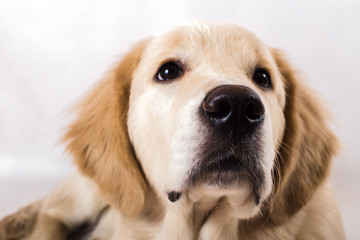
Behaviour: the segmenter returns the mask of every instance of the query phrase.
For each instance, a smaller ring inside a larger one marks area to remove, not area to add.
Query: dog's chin
[[[232,209],[231,213],[234,217],[244,219],[252,217],[259,211],[263,189],[265,179],[263,177],[264,175],[261,169],[254,170],[243,165],[244,161],[233,157],[229,157],[225,158],[216,158],[200,162],[189,172],[187,180],[184,185],[183,190],[188,193],[193,202],[207,201],[223,199],[228,202],[231,209]]]
[[[205,161],[200,161],[188,172],[187,177],[180,188],[169,189],[167,192],[168,200],[172,203],[180,201],[185,202],[181,199],[189,199],[191,203],[196,204],[196,206],[209,206],[204,208],[210,210],[213,206],[226,205],[226,209],[229,210],[226,214],[238,219],[249,219],[259,213],[261,204],[267,196],[265,189],[267,184],[265,183],[267,179],[260,167],[256,169],[255,165],[251,168],[244,166],[244,162],[249,162],[249,158],[245,161],[234,157],[230,155],[226,158],[215,158]]]
[[[259,213],[261,204],[260,194],[254,192],[252,182],[244,175],[226,171],[221,171],[217,173],[210,173],[203,179],[199,180],[196,184],[189,188],[187,193],[192,202],[197,203],[201,203],[201,205],[206,205],[203,203],[211,203],[219,206],[222,204],[226,204],[227,213],[228,215],[238,219],[248,219]]]

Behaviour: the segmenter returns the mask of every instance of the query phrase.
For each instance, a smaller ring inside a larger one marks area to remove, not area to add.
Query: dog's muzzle
[[[194,165],[187,174],[187,178],[182,189],[186,190],[199,183],[227,188],[229,186],[247,181],[252,185],[256,203],[259,204],[259,193],[264,183],[264,171],[262,167],[263,147],[262,127],[265,117],[265,109],[258,95],[255,91],[248,87],[237,85],[221,85],[209,91],[199,107],[198,117],[202,123],[202,127],[203,141],[198,147],[197,153],[194,159]],[[169,200],[173,202],[178,200],[181,196],[180,192],[173,191],[168,194]]]

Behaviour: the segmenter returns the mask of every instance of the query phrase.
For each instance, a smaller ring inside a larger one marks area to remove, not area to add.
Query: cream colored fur
[[[164,34],[138,43],[113,71],[99,83],[78,107],[78,118],[70,127],[64,138],[78,168],[70,177],[36,206],[40,206],[33,218],[36,222],[30,231],[15,239],[65,239],[68,234],[84,222],[97,223],[96,227],[90,234],[90,240],[146,239],[233,240],[247,239],[262,240],[292,240],[345,239],[341,220],[328,178],[332,159],[337,152],[338,142],[327,125],[328,115],[313,91],[303,84],[299,75],[278,50],[266,46],[250,32],[234,24],[194,22],[177,28]],[[197,161],[198,146],[205,140],[207,131],[197,116],[197,111],[207,93],[216,87],[225,84],[246,86],[254,90],[259,96],[265,109],[262,137],[258,144],[262,146],[260,165],[265,174],[264,186],[259,193],[261,203],[256,206],[251,187],[251,179],[225,187],[199,183],[189,188],[184,188],[187,175]],[[169,60],[181,61],[185,65],[184,75],[170,83],[158,83],[153,78],[161,64]],[[264,90],[251,80],[254,69],[260,66],[266,68],[272,76],[272,90]],[[169,202],[167,194],[170,190],[183,193],[177,202]],[[13,228],[4,219],[0,226],[0,233],[9,234]]]

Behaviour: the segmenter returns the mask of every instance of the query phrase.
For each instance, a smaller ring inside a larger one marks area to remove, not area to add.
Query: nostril
[[[221,85],[208,92],[199,107],[201,117],[207,121],[214,129],[221,131],[221,134],[225,134],[230,137],[236,137],[247,136],[255,132],[255,129],[257,129],[265,119],[265,111],[263,103],[257,93],[249,87],[234,85]]]
[[[263,120],[264,110],[264,108],[262,104],[258,102],[252,101],[246,104],[244,111],[246,118],[251,122],[257,122]]]
[[[231,112],[231,106],[229,102],[227,101],[211,101],[209,102],[205,100],[204,102],[203,100],[203,109],[206,113],[209,116],[220,120],[226,118]]]

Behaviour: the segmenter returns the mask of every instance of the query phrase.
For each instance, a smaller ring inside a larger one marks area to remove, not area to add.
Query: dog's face
[[[327,116],[311,90],[301,84],[297,74],[278,50],[267,47],[251,33],[235,25],[194,23],[174,30],[166,34],[139,42],[122,60],[116,69],[100,82],[79,107],[79,115],[65,136],[69,150],[82,173],[97,182],[104,197],[124,214],[135,215],[141,211],[147,198],[148,189],[152,189],[168,208],[184,199],[192,203],[224,199],[230,204],[231,214],[238,218],[248,218],[257,214],[261,208],[271,215],[267,219],[284,221],[304,206],[328,174],[331,160],[337,149],[337,141],[327,125]]]
[[[271,173],[276,153],[284,131],[284,121],[285,91],[276,64],[268,48],[249,32],[235,25],[199,25],[184,26],[150,41],[134,74],[130,94],[130,100],[128,116],[128,131],[137,156],[148,180],[158,193],[166,198],[169,192],[188,194],[195,201],[208,197],[227,197],[232,206],[237,206],[244,217],[249,217],[256,213],[259,206],[259,202],[270,194],[272,185]]]

